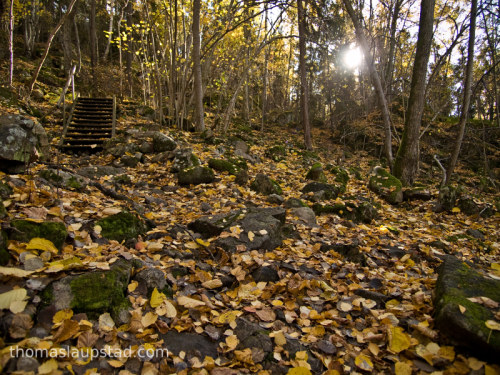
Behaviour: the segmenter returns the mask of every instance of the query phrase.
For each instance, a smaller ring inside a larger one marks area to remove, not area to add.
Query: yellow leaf
[[[251,231],[248,232],[248,237],[251,242],[253,241],[255,236],[253,232]]]
[[[464,311],[468,310],[463,306],[462,305],[458,305],[459,307],[459,309],[462,314],[466,312]]]
[[[52,262],[48,264],[48,268],[44,271],[47,273],[54,273],[63,271],[75,268],[79,268],[84,266],[80,259],[74,256],[73,257],[65,259]]]
[[[12,313],[17,314],[23,312],[28,302],[27,300],[23,301],[15,301],[10,304],[9,309]]]
[[[203,240],[198,238],[197,240],[196,238],[196,243],[197,243],[202,246],[206,247],[210,246],[210,242],[206,241]]]
[[[232,335],[225,338],[227,339],[225,340],[227,347],[227,351],[231,351],[235,349],[239,343],[239,341],[236,335]]]
[[[499,330],[500,332],[500,323],[496,321],[491,320],[487,320],[485,323],[486,327],[492,330]]]
[[[408,363],[402,362],[396,362],[395,367],[395,374],[398,375],[411,375],[412,373],[412,367]]]
[[[308,368],[304,367],[294,367],[296,368],[291,368],[287,373],[287,375],[312,375],[312,373]]]
[[[123,363],[122,362],[118,360],[112,359],[107,361],[109,365],[110,365],[114,368],[118,368],[123,366]]]
[[[138,285],[138,282],[134,280],[134,281],[131,282],[128,286],[128,291],[131,293],[135,291]]]
[[[173,318],[177,316],[177,311],[175,307],[172,303],[168,301],[164,301],[163,307],[164,305],[166,309],[166,313],[163,315],[166,316],[168,318]]]
[[[65,309],[57,312],[56,313],[53,317],[53,323],[55,324],[62,323],[64,320],[71,319],[74,313],[73,312],[71,309]]]
[[[487,364],[485,366],[485,370],[484,374],[487,375],[499,375],[499,372],[493,367]]]
[[[398,353],[409,348],[411,344],[410,336],[404,332],[403,328],[399,327],[390,327],[389,332],[388,330],[389,336],[389,350],[395,353]]]
[[[368,371],[372,371],[373,369],[373,364],[369,357],[363,354],[359,354],[355,359],[355,362],[356,366],[363,370]]]
[[[155,308],[161,305],[166,298],[165,294],[163,293],[158,292],[157,288],[154,288],[150,300],[150,306],[153,308]]]
[[[200,306],[205,305],[205,303],[201,301],[191,298],[185,296],[181,296],[177,298],[177,302],[178,304],[187,308],[194,308]]]
[[[461,211],[459,207],[453,207],[452,212],[455,213],[460,213]]]
[[[158,317],[155,313],[151,312],[147,312],[143,317],[142,316],[141,323],[143,326],[145,328],[155,323],[158,318]]]
[[[209,289],[215,289],[221,287],[223,284],[221,280],[219,279],[212,279],[214,280],[209,280],[203,283],[202,284],[203,287]]]
[[[16,301],[23,301],[27,297],[27,293],[26,289],[22,288],[17,288],[19,289],[14,289],[5,293],[0,294],[0,309],[6,309],[10,308],[11,304]]]
[[[47,374],[51,374],[53,372],[58,369],[58,363],[55,358],[53,358],[43,363],[38,369],[38,374],[43,375]]]
[[[32,274],[34,272],[32,271],[26,271],[18,268],[10,267],[4,267],[0,266],[0,275],[9,276],[19,277],[21,278],[26,277]]]
[[[287,341],[287,340],[283,332],[281,331],[279,331],[275,333],[274,338],[275,344],[278,346],[282,346],[286,345]]]
[[[235,350],[234,353],[235,358],[239,361],[245,363],[250,364],[254,364],[254,362],[252,356],[252,350],[249,348],[247,348],[243,350]]]
[[[26,249],[31,250],[35,250],[48,251],[52,253],[57,254],[58,250],[51,241],[48,240],[43,238],[32,238],[26,247]]]
[[[99,235],[101,233],[102,229],[103,228],[99,225],[95,225],[93,229],[94,232]]]
[[[220,324],[224,324],[234,322],[238,316],[242,314],[240,311],[234,310],[233,311],[229,311],[222,314],[217,317],[214,321],[214,323]]]

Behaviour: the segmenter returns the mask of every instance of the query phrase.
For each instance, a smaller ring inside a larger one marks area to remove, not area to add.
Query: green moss
[[[369,181],[369,188],[373,191],[378,194],[388,202],[388,203],[395,204],[402,202],[403,196],[402,189],[402,185],[401,181],[384,169],[380,167],[376,167]]]
[[[191,154],[190,156],[190,160],[193,166],[199,166],[201,164],[199,159],[195,154]]]
[[[120,175],[113,177],[113,181],[118,184],[128,185],[132,183],[132,181],[130,177],[126,174],[122,174],[124,175]]]
[[[285,146],[281,145],[275,145],[266,151],[266,156],[276,162],[283,160],[286,157],[287,153]]]
[[[137,238],[138,236],[146,233],[147,229],[146,225],[141,220],[131,213],[125,212],[119,213],[100,220],[95,223],[102,227],[101,235],[108,239],[115,240],[119,242]]]
[[[62,176],[60,176],[52,170],[46,169],[48,170],[43,170],[40,172],[40,176],[46,180],[54,183],[59,184],[63,182],[63,180]]]
[[[229,161],[220,159],[210,159],[208,163],[209,167],[210,167],[217,171],[222,172],[227,172],[232,175],[236,175],[239,171],[240,169],[234,164]]]
[[[208,167],[198,166],[190,168],[179,171],[177,175],[179,184],[182,185],[195,185],[203,183],[210,183],[214,181],[215,177],[214,173],[212,169]]]
[[[0,219],[2,219],[6,217],[7,215],[7,211],[3,204],[3,202],[4,201],[0,200]]]
[[[306,179],[308,180],[312,180],[325,183],[327,182],[327,179],[324,173],[322,165],[318,161],[318,163],[313,164],[311,168],[309,170],[306,175]]]
[[[344,169],[340,167],[336,166],[329,169],[330,172],[335,175],[335,181],[345,186],[348,182],[349,180],[349,176],[348,172]]]
[[[12,188],[6,183],[0,181],[0,198],[4,199],[8,199],[13,192]]]
[[[68,234],[65,225],[59,222],[47,222],[39,223],[27,220],[13,220],[10,225],[16,229],[10,235],[10,239],[25,242],[29,242],[31,239],[36,237],[43,238],[50,240],[57,248],[61,249]]]
[[[10,259],[10,255],[7,249],[7,239],[8,241],[7,235],[4,231],[0,230],[0,266],[4,266],[8,263]]]
[[[67,185],[67,186],[76,190],[80,190],[82,187],[81,183],[78,180],[78,179],[73,176],[68,180]]]

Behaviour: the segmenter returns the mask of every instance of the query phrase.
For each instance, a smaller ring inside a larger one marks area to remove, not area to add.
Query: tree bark
[[[300,97],[301,115],[305,147],[308,150],[312,150],[311,129],[310,129],[308,105],[309,99],[306,70],[306,25],[305,12],[303,8],[302,0],[297,0],[298,16],[299,44],[299,58],[300,90]]]
[[[433,35],[433,24],[435,0],[422,0],[421,5],[419,28],[415,59],[413,69],[408,106],[402,140],[396,156],[394,167],[394,175],[399,178],[404,185],[412,185],[418,173],[420,150],[419,146],[420,130],[421,123],[424,105],[426,82],[427,70]]]
[[[95,20],[96,16],[96,0],[91,0],[90,7],[90,18],[89,22],[90,32],[90,50],[91,66],[91,70],[93,81],[93,89],[97,89],[96,83],[97,83],[95,71],[97,63],[97,39],[96,24]]]
[[[364,34],[363,28],[349,0],[343,0],[346,9],[354,25],[358,42],[368,66],[369,72],[377,95],[384,124],[384,150],[385,156],[392,170],[393,159],[392,150],[392,143],[391,120],[387,102],[381,80],[377,71],[371,54],[369,48],[368,43]]]
[[[13,77],[14,55],[13,45],[14,37],[14,0],[11,0],[10,4],[9,13],[9,68],[9,86],[13,87],[12,86],[13,82]]]
[[[77,0],[71,0],[66,12],[61,18],[58,23],[49,36],[48,40],[46,44],[45,50],[40,62],[33,76],[31,83],[30,83],[28,95],[31,95],[39,74],[51,47],[51,44],[54,38],[57,34],[61,27],[69,16]]]
[[[465,131],[466,123],[467,123],[471,97],[471,91],[473,71],[475,34],[477,10],[477,0],[471,0],[471,8],[470,25],[468,47],[468,53],[464,86],[464,93],[459,124],[459,133],[458,133],[447,170],[446,180],[446,184],[448,184],[455,168],[458,158]]]
[[[194,80],[195,128],[197,132],[202,132],[205,130],[204,117],[203,98],[202,75],[200,57],[201,40],[200,29],[200,22],[201,0],[193,0],[193,22],[192,26],[193,40],[193,58]]]
[[[115,9],[114,11],[115,4],[113,0],[111,0],[110,3],[110,17],[108,31],[108,37],[105,51],[102,58],[102,61],[106,61],[110,50],[112,38],[113,30],[113,25],[114,17]]]

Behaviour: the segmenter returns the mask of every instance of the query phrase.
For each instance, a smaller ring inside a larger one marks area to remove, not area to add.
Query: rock
[[[173,163],[171,168],[171,172],[176,173],[182,170],[196,166],[200,166],[200,162],[197,156],[193,154],[191,148],[180,148],[182,149],[177,149],[173,151]]]
[[[171,138],[164,134],[158,131],[154,131],[152,135],[153,143],[153,147],[154,151],[158,153],[159,152],[172,151],[177,147],[177,143]]]
[[[248,173],[246,169],[242,169],[236,174],[235,183],[241,186],[243,186],[247,184],[249,178]]]
[[[280,280],[279,276],[277,272],[274,267],[268,266],[262,266],[255,270],[252,274],[252,276],[255,282],[277,282]]]
[[[180,171],[177,176],[178,178],[178,183],[181,185],[196,185],[204,183],[212,183],[215,179],[214,173],[212,169],[207,167],[199,166],[194,167],[190,168]]]
[[[446,185],[440,189],[437,202],[433,210],[437,212],[445,211],[449,211],[451,212],[455,205],[457,199],[460,194],[460,189],[457,188],[450,185]]]
[[[36,358],[32,357],[28,357],[22,356],[17,359],[16,370],[22,372],[27,372],[36,373],[40,365]]]
[[[91,179],[98,179],[102,177],[109,176],[119,175],[124,173],[123,169],[110,166],[91,166],[85,167],[78,169],[78,174]]]
[[[252,183],[251,182],[250,188],[258,193],[262,194],[267,195],[275,194],[280,195],[282,194],[282,190],[278,183],[269,177],[261,173],[257,173],[256,177]]]
[[[200,334],[181,332],[177,332],[172,330],[164,334],[160,334],[161,339],[163,339],[165,348],[166,348],[175,355],[179,355],[180,351],[185,352],[188,358],[197,357],[202,361],[207,356],[216,359],[218,356],[217,348],[218,346],[217,342],[211,340],[205,336]]]
[[[150,154],[154,152],[154,146],[152,142],[144,141],[139,145],[139,151],[144,154]]]
[[[272,204],[277,204],[279,205],[283,203],[284,202],[284,198],[280,195],[274,194],[272,194],[267,197],[267,202],[271,203]]]
[[[208,238],[219,235],[221,233],[227,228],[233,226],[233,224],[243,213],[241,210],[232,211],[227,214],[221,214],[210,216],[205,216],[197,219],[189,224],[188,223],[188,228],[193,231],[202,235],[203,238]]]
[[[287,200],[284,205],[286,209],[292,208],[307,207],[307,205],[301,200],[297,198],[291,198]]]
[[[166,281],[165,274],[159,269],[152,267],[148,268],[144,269],[135,275],[134,280],[138,281],[141,284],[145,284],[148,291],[148,296],[155,288],[160,292],[166,285]]]
[[[44,267],[44,262],[40,257],[36,256],[32,256],[32,257],[27,258],[24,263],[24,269],[27,271],[34,271]]]
[[[291,215],[297,217],[302,221],[308,225],[313,226],[317,224],[316,220],[316,216],[314,212],[311,208],[307,207],[300,207],[296,208],[292,208],[291,211]]]
[[[135,143],[127,142],[126,140],[122,140],[122,143],[117,143],[112,141],[108,143],[105,144],[105,150],[116,158],[120,158],[128,154],[130,155],[133,154],[137,153],[140,149]]]
[[[102,237],[120,242],[136,239],[139,235],[144,235],[148,229],[145,223],[132,213],[126,212],[122,212],[99,220],[95,223],[102,228],[101,235]]]
[[[391,297],[381,293],[364,289],[355,289],[354,294],[367,299],[370,299],[376,302],[380,308],[384,307],[386,302],[391,299]]]
[[[12,188],[6,182],[0,181],[0,198],[4,200],[8,199],[13,192]]]
[[[337,186],[329,184],[318,182],[310,182],[302,189],[302,193],[306,194],[311,193],[315,193],[321,200],[323,199],[327,200],[331,199],[335,199],[339,194],[340,190]]]
[[[315,163],[309,170],[307,173],[305,178],[308,180],[312,180],[324,183],[327,183],[327,179],[324,173],[321,163]]]
[[[220,159],[210,159],[208,163],[209,167],[210,167],[215,170],[221,172],[227,172],[232,175],[237,175],[240,170],[240,168],[231,162],[226,160]]]
[[[415,200],[428,201],[432,199],[432,195],[429,191],[424,189],[425,188],[420,188],[416,187],[418,188],[409,188],[403,189],[403,200],[406,201],[413,201]]]
[[[474,200],[473,198],[467,196],[458,198],[457,205],[464,214],[469,215],[473,215],[478,214],[481,210],[479,206]]]
[[[269,158],[276,162],[278,162],[282,160],[286,157],[287,152],[285,146],[280,145],[276,145],[265,151],[267,152],[264,154]]]
[[[500,331],[490,329],[484,324],[488,320],[495,320],[494,315],[495,311],[482,304],[473,302],[468,299],[474,297],[487,297],[498,303],[500,302],[500,281],[485,277],[475,270],[451,255],[444,255],[442,264],[438,269],[438,277],[434,293],[434,320],[437,328],[452,340],[455,344],[467,347],[480,358],[498,359],[500,355]],[[460,310],[460,305],[464,307],[466,311]]]
[[[6,266],[10,259],[10,255],[7,249],[7,244],[8,238],[7,233],[0,229],[0,266]]]
[[[368,185],[371,190],[380,196],[389,203],[394,205],[403,202],[403,197],[402,186],[401,181],[381,167],[378,166],[374,168],[373,172],[369,180],[369,184]]]
[[[97,318],[101,313],[110,312],[113,319],[118,320],[121,310],[128,310],[130,305],[126,295],[127,286],[128,286],[133,265],[133,263],[120,259],[114,263],[109,271],[99,271],[89,272],[75,276],[67,276],[50,284],[41,294],[44,305],[49,305],[54,306],[56,311],[63,309],[72,309],[77,313],[85,313],[92,319]]]
[[[323,373],[323,366],[321,361],[302,344],[299,340],[295,339],[287,339],[287,343],[283,347],[284,350],[288,352],[288,358],[295,359],[296,352],[303,351],[307,351],[307,361],[311,367],[311,372],[314,374],[319,374]]]
[[[316,215],[329,214],[335,214],[340,216],[348,220],[351,220],[355,222],[360,222],[368,224],[378,216],[378,212],[375,206],[369,202],[362,202],[358,204],[351,202],[346,202],[345,204],[341,203],[337,203],[333,205],[324,205],[317,203],[314,204],[312,208]]]
[[[483,241],[485,240],[485,238],[484,234],[480,231],[476,229],[469,228],[468,230],[467,228],[466,234],[472,237],[480,240]]]
[[[234,150],[244,154],[247,154],[249,151],[249,147],[246,142],[245,142],[241,140],[236,140],[234,143]]]
[[[14,228],[9,235],[9,239],[24,242],[28,242],[33,238],[37,237],[46,239],[51,241],[57,249],[62,249],[64,243],[68,233],[64,224],[60,222],[45,222],[39,223],[27,220],[13,220],[10,226]]]
[[[327,170],[332,173],[335,177],[335,181],[339,184],[341,188],[341,192],[344,193],[346,189],[347,184],[350,178],[348,172],[344,169],[342,167],[336,166],[327,166]]]
[[[2,200],[0,200],[0,219],[2,219],[6,217],[7,217],[8,214],[6,209],[4,205]]]
[[[208,203],[206,202],[202,202],[200,206],[202,212],[207,212],[212,210],[212,206]]]
[[[47,135],[42,125],[28,118],[18,115],[2,115],[0,118],[0,163],[2,171],[9,172],[24,171],[26,164],[38,158],[45,159],[48,157],[50,149]]]
[[[120,163],[127,167],[135,168],[140,161],[141,159],[141,157],[137,157],[136,155],[123,155],[120,160]]]
[[[359,264],[364,265],[366,264],[366,258],[364,254],[359,250],[359,244],[357,240],[356,240],[351,243],[347,244],[342,243],[332,244],[321,244],[320,251],[325,252],[332,250],[338,253],[344,257],[349,261]]]
[[[50,169],[41,170],[39,174],[43,178],[54,185],[63,188],[68,189],[81,190],[85,188],[87,184],[84,179],[80,176],[67,172],[49,168]]]
[[[315,343],[314,347],[320,351],[328,355],[333,355],[337,353],[337,349],[335,345],[334,345],[329,341],[325,340],[321,340],[316,343]]]

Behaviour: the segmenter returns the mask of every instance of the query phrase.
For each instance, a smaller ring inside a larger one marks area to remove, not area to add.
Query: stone
[[[246,169],[242,169],[236,174],[235,183],[241,186],[243,186],[247,184],[249,178],[248,173]]]
[[[179,171],[177,175],[178,179],[178,183],[181,185],[196,185],[204,183],[212,183],[215,179],[214,173],[212,169],[208,167],[200,166],[194,167]]]
[[[337,166],[327,166],[327,170],[332,173],[335,177],[335,181],[344,187],[344,191],[342,192],[345,192],[345,188],[350,178],[349,174],[346,170],[341,167]]]
[[[90,166],[88,167],[84,167],[77,170],[78,174],[91,179],[98,179],[102,177],[119,175],[124,173],[123,169],[110,166]]]
[[[164,134],[158,131],[154,132],[153,132],[152,136],[153,142],[153,147],[154,151],[158,153],[159,152],[172,151],[177,147],[177,143],[171,138]]]
[[[139,151],[144,154],[150,154],[154,152],[154,147],[152,142],[144,141],[139,145]]]
[[[353,292],[358,296],[375,301],[379,307],[380,308],[381,308],[385,307],[385,303],[389,300],[391,299],[391,297],[381,293],[364,289],[357,289]]]
[[[451,211],[455,206],[456,201],[460,194],[460,189],[457,188],[450,185],[446,185],[440,189],[437,202],[433,210],[437,212],[446,211]]]
[[[458,199],[457,203],[457,207],[460,208],[461,212],[462,212],[467,215],[473,215],[478,214],[481,210],[480,206],[474,201],[474,199],[468,196],[463,196]]]
[[[253,272],[252,271],[252,276],[255,282],[278,282],[280,279],[278,274],[275,268],[270,266],[261,266]]]
[[[490,329],[484,324],[488,320],[494,320],[495,309],[492,310],[483,304],[472,302],[467,298],[480,297],[487,297],[500,304],[500,281],[484,276],[452,255],[444,255],[442,265],[437,269],[438,277],[434,293],[434,319],[436,327],[440,332],[448,337],[455,344],[469,348],[478,358],[489,359],[498,359],[500,355],[500,331]],[[460,306],[464,307],[465,311],[461,311]]]
[[[272,194],[267,197],[267,202],[271,203],[272,204],[277,204],[279,205],[283,203],[284,201],[284,200],[283,196],[276,194]]]
[[[227,160],[219,159],[210,159],[208,163],[209,167],[210,167],[215,170],[221,172],[227,172],[232,175],[236,176],[241,169],[238,166]]]
[[[343,256],[347,260],[357,264],[366,265],[366,258],[364,254],[359,250],[359,244],[357,240],[356,240],[351,243],[321,244],[320,251],[325,252],[332,250],[338,253]]]
[[[138,235],[144,235],[148,229],[145,223],[132,213],[126,212],[120,212],[120,213],[106,217],[97,221],[96,224],[102,228],[101,235],[103,237],[111,240],[115,240],[119,242],[137,239]]]
[[[7,210],[6,209],[4,205],[2,200],[0,200],[0,219],[2,219],[8,216]]]
[[[316,220],[316,216],[314,212],[311,208],[307,207],[299,207],[297,208],[292,208],[290,212],[292,216],[296,216],[300,220],[306,224],[310,226],[314,226],[317,224]]]
[[[28,357],[22,356],[17,359],[16,370],[22,372],[29,372],[36,373],[40,365],[36,358],[32,357]]]
[[[472,237],[480,240],[483,241],[485,240],[485,235],[480,231],[476,229],[469,228],[468,230],[467,228],[466,234]]]
[[[56,186],[67,189],[81,190],[85,188],[87,185],[86,181],[81,176],[55,169],[50,168],[39,171],[39,175],[50,183]]]
[[[4,200],[8,199],[13,192],[13,190],[10,185],[9,186],[6,182],[0,181],[0,198]]]
[[[287,200],[284,205],[286,209],[292,208],[307,207],[307,205],[301,200],[297,198],[291,198]]]
[[[120,160],[120,163],[127,167],[135,168],[140,161],[140,158],[138,158],[134,155],[123,155]]]
[[[425,189],[420,187],[415,187],[417,188],[409,188],[403,189],[403,200],[406,201],[412,201],[417,200],[424,201],[428,201],[432,199],[432,195],[429,191]]]
[[[0,161],[1,169],[6,172],[24,171],[26,164],[40,158],[43,160],[47,158],[49,154],[50,148],[47,135],[42,125],[26,117],[8,114],[0,116]]]
[[[375,167],[369,180],[368,186],[371,190],[377,194],[389,203],[395,205],[401,203],[403,200],[402,184],[400,180],[395,177],[387,171],[378,165],[377,167]]]
[[[258,193],[265,195],[269,195],[274,194],[280,195],[283,193],[281,188],[278,183],[266,175],[261,173],[258,173],[255,178],[253,182],[251,183],[250,188]]]
[[[7,265],[10,259],[10,255],[7,249],[7,244],[8,238],[7,233],[0,229],[0,266],[4,266]]]
[[[234,150],[244,154],[247,154],[249,151],[249,147],[246,142],[245,142],[241,140],[236,140],[234,143]]]
[[[327,183],[327,179],[326,177],[322,166],[321,163],[314,163],[307,173],[305,177],[308,180],[319,181],[317,182]]]
[[[203,238],[208,238],[219,235],[221,233],[226,229],[233,225],[234,222],[243,214],[243,210],[236,210],[226,214],[221,214],[201,217],[192,222],[188,224],[188,228],[193,231],[202,235]]]
[[[27,271],[34,271],[44,267],[44,262],[40,257],[36,256],[32,256],[27,259],[24,263],[24,269]]]
[[[14,229],[9,235],[9,239],[24,242],[28,242],[33,238],[37,237],[46,239],[51,241],[57,249],[62,249],[64,243],[68,233],[64,224],[60,222],[45,222],[39,223],[27,220],[12,220],[11,225]]]
[[[144,269],[139,272],[135,275],[134,280],[135,280],[146,285],[148,292],[148,296],[155,288],[160,292],[166,285],[166,281],[165,274],[159,269],[152,267],[148,268]]]
[[[285,146],[280,145],[276,145],[266,150],[265,156],[276,162],[278,162],[282,160],[286,157],[287,153]]]
[[[101,313],[110,312],[114,320],[118,320],[119,315],[122,310],[128,310],[130,305],[126,296],[126,292],[130,279],[133,263],[122,259],[113,263],[109,271],[99,271],[89,272],[75,276],[67,276],[50,284],[42,293],[42,297],[43,305],[55,306],[56,311],[63,309],[72,309],[77,313],[85,313],[92,319],[97,318]]]
[[[337,203],[333,205],[324,205],[317,203],[314,204],[312,208],[316,215],[329,214],[335,214],[340,216],[348,220],[356,222],[360,222],[368,224],[372,222],[378,215],[378,210],[372,203],[368,202],[355,203],[353,202],[348,202],[344,203]]]
[[[193,333],[179,332],[172,330],[164,334],[160,334],[161,339],[163,339],[165,348],[166,348],[175,355],[179,355],[180,351],[185,352],[188,358],[197,357],[202,361],[207,356],[217,359],[218,355],[217,349],[218,345],[217,342],[213,341],[204,335]]]
[[[182,149],[177,149],[173,151],[173,161],[171,169],[171,172],[176,173],[182,170],[196,166],[200,166],[200,161],[196,155],[194,155],[191,148],[180,148]]]
[[[329,184],[318,182],[311,182],[306,185],[301,191],[305,194],[312,193],[321,193],[321,198],[326,200],[335,199],[339,194],[340,190],[337,186]]]

